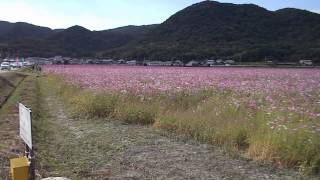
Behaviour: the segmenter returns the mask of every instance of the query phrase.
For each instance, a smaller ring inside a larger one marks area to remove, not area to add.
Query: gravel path
[[[38,165],[39,173],[45,177],[50,176],[61,176],[68,177],[72,179],[304,179],[293,172],[285,169],[280,170],[268,165],[260,165],[244,158],[236,157],[232,157],[220,148],[211,145],[203,144],[193,141],[189,141],[166,134],[162,131],[157,130],[153,128],[134,125],[126,125],[116,122],[98,119],[95,120],[77,119],[68,118],[64,110],[62,102],[55,96],[53,92],[48,91],[49,87],[44,87],[44,96],[42,104],[47,104],[46,109],[48,113],[46,118],[42,118],[41,122],[37,122],[38,133],[36,143],[39,160]]]

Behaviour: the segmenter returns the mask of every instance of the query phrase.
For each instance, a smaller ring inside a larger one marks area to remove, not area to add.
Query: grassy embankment
[[[319,173],[320,169],[320,137],[319,133],[313,133],[303,129],[297,129],[296,127],[309,124],[309,120],[305,117],[297,115],[290,115],[291,120],[280,128],[274,129],[270,127],[268,123],[278,117],[286,116],[286,113],[274,111],[270,114],[262,109],[249,108],[245,103],[234,103],[235,100],[248,95],[246,94],[235,94],[231,91],[224,91],[214,90],[197,92],[197,94],[181,93],[173,95],[155,95],[142,98],[138,96],[130,95],[123,95],[106,92],[93,92],[65,84],[61,78],[49,75],[50,83],[54,83],[60,94],[69,108],[68,111],[74,116],[85,116],[91,118],[97,117],[112,120],[119,120],[125,123],[134,123],[146,125],[152,125],[157,128],[184,135],[204,142],[218,144],[257,160],[264,162],[272,162],[280,166],[294,167],[303,173]],[[263,99],[263,97],[254,97],[258,99]]]
[[[6,73],[2,73],[0,76],[0,107],[1,107],[21,81],[24,79],[25,75],[13,72],[8,72]]]
[[[0,93],[2,106],[0,109],[0,166],[0,179],[2,178],[6,179],[9,173],[9,159],[14,158],[18,156],[23,154],[24,150],[24,145],[18,135],[19,133],[19,124],[17,113],[18,113],[17,106],[17,102],[22,102],[28,105],[31,100],[29,95],[32,94],[31,88],[32,90],[34,80],[34,76],[28,76],[27,74],[19,72],[9,72],[0,74]]]

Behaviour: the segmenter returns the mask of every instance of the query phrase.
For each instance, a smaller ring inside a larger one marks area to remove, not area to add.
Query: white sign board
[[[19,103],[19,110],[20,128],[20,136],[28,146],[31,150],[32,148],[32,142],[31,125],[31,110],[24,106],[23,104]]]

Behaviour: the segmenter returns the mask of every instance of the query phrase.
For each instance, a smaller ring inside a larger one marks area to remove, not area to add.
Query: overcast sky
[[[176,12],[188,6],[201,1],[202,0],[0,0],[0,20],[3,20],[13,22],[26,22],[38,25],[49,27],[54,29],[59,28],[66,28],[75,25],[80,25],[92,30],[100,30],[113,28],[128,25],[139,25],[160,23],[164,21]],[[306,9],[311,11],[320,13],[320,0],[223,0],[220,2],[230,2],[239,4],[248,3],[253,3],[268,9],[271,10],[275,10],[287,7],[292,7],[302,9]]]

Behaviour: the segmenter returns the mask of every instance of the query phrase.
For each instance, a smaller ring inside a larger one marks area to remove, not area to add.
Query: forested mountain
[[[145,56],[156,59],[165,59],[176,58],[189,60],[192,59],[217,58],[231,58],[240,61],[260,61],[266,58],[282,61],[293,61],[306,58],[320,61],[320,15],[315,13],[297,9],[284,9],[276,11],[269,11],[256,5],[250,4],[238,5],[226,3],[220,3],[212,1],[205,1],[200,3],[193,5],[177,13],[153,30],[142,40],[124,48],[108,51],[104,54],[112,54],[117,56],[134,57],[140,58]]]
[[[45,28],[24,23],[16,30],[17,23],[7,23],[0,24],[0,48],[4,57],[5,55],[18,53],[22,56],[39,56],[48,57],[58,55],[80,57],[95,57],[102,51],[123,46],[132,41],[140,39],[145,36],[145,34],[155,27],[157,25],[133,26],[129,26],[113,29],[101,31],[92,31],[80,26],[73,26],[69,28],[52,30],[48,28]]]
[[[21,22],[15,23],[11,23],[4,21],[0,21],[0,39],[1,41],[10,42],[15,41],[19,39],[34,38],[44,38],[52,34],[52,30],[49,28],[45,27],[37,26],[30,24]]]
[[[221,3],[213,1],[205,1],[193,5],[178,12],[160,25],[134,26],[129,26],[103,31],[91,31],[79,26],[75,26],[65,29],[53,30],[24,23],[16,23],[0,22],[0,47],[4,52],[17,51],[24,56],[51,56],[58,55],[84,57],[98,56],[111,58],[146,59],[155,59],[159,60],[178,59],[188,60],[192,59],[221,58],[229,58],[239,61],[261,61],[265,58],[282,61],[296,61],[300,59],[312,59],[320,62],[320,15],[315,13],[303,10],[288,8],[275,11],[270,11],[256,5],[250,4],[239,5],[228,3]]]

